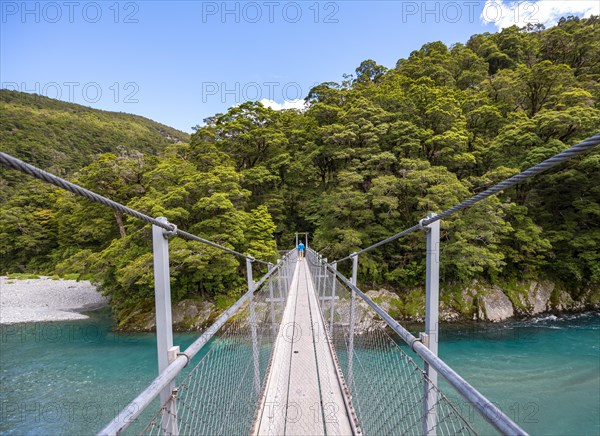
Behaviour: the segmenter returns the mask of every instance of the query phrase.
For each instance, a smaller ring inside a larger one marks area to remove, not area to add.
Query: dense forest
[[[276,111],[250,101],[204,120],[189,140],[182,133],[127,115],[106,113],[6,90],[0,93],[2,149],[149,215],[164,216],[185,230],[264,259],[276,260],[277,250],[292,248],[294,231],[309,231],[312,245],[330,259],[337,259],[415,224],[429,212],[438,212],[600,131],[600,20],[569,17],[548,30],[540,26],[506,28],[499,33],[474,35],[464,44],[428,43],[389,69],[368,59],[339,83],[323,83],[310,90],[305,111]],[[600,150],[596,150],[442,222],[441,276],[445,293],[470,282],[505,283],[529,279],[549,279],[576,296],[585,289],[600,287]],[[0,209],[0,270],[91,274],[112,298],[114,312],[122,325],[139,307],[151,309],[153,299],[150,227],[2,168],[2,205]],[[240,260],[196,243],[177,238],[170,242],[173,297],[175,301],[192,298],[215,299],[225,295],[233,298],[244,286]],[[424,235],[414,234],[361,256],[359,280],[366,287],[386,286],[404,294],[424,284]]]

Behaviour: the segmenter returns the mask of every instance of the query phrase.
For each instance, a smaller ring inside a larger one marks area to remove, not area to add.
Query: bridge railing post
[[[269,279],[269,295],[271,310],[270,312],[271,324],[272,340],[275,341],[276,337],[275,313],[275,307],[273,283],[274,278],[272,275]],[[268,264],[268,271],[271,271],[275,266],[270,262]]]
[[[354,289],[352,289],[351,298],[349,328],[348,362],[348,385],[351,391],[353,391],[353,369],[354,335],[355,326],[356,308],[356,297]],[[353,260],[353,265],[351,282],[355,287],[357,284],[358,258],[358,253],[353,253],[351,256]]]
[[[284,272],[285,274],[284,283],[285,281],[286,296],[289,295],[291,283],[291,279],[293,274],[293,267],[294,269],[293,265],[292,267],[293,259],[296,260],[298,259],[298,252],[297,249],[294,253],[295,257],[289,256],[285,259],[287,259]]]
[[[258,399],[260,392],[260,375],[259,356],[256,313],[255,312],[254,293],[253,293],[255,286],[253,279],[252,265],[253,259],[249,258],[246,258],[247,279],[248,285],[248,289],[251,293],[249,306],[250,312],[250,322],[252,341],[252,345],[254,368],[254,385],[256,397]]]
[[[315,272],[317,280],[317,290],[316,288],[317,295],[320,295],[322,288],[322,267],[324,258],[320,255],[319,255],[317,264],[315,266]]]
[[[321,293],[319,294],[321,297],[321,307],[324,307],[324,300],[326,292],[327,284],[327,270],[328,260],[329,259],[325,258],[323,260],[323,264],[321,269],[322,273],[323,283],[321,289]]]
[[[351,256],[353,261],[352,274],[351,278],[351,282],[353,285],[357,286],[357,281],[358,261],[358,254],[354,253]]]
[[[320,285],[319,280],[320,280],[319,275],[319,270],[321,258],[319,253],[315,257],[314,262],[311,266],[311,273],[316,280],[316,284],[317,292],[318,293],[320,289]]]
[[[288,281],[287,283],[288,268],[290,257],[291,256],[287,255],[282,258],[282,260],[283,264],[280,270],[281,288],[283,293],[284,292],[286,296],[287,299],[288,291]]]
[[[280,267],[278,272],[279,280],[279,285],[281,297],[283,297],[284,293],[287,299],[287,292],[285,282],[285,270],[287,262],[286,257],[284,256],[281,261],[282,263]]]
[[[330,317],[330,332],[332,338],[333,336],[333,328],[335,308],[335,304],[336,288],[337,278],[335,272],[337,269],[337,263],[335,260],[331,265],[333,270],[332,273],[332,285],[331,294]]]
[[[425,229],[427,233],[426,240],[426,302],[425,333],[421,335],[421,339],[434,355],[438,355],[439,323],[439,295],[440,231],[440,219],[428,225]],[[437,418],[437,372],[425,362],[425,371],[427,378],[424,383],[423,420],[422,434],[431,436],[436,434]],[[427,218],[432,218],[436,214],[429,214]]]
[[[319,258],[319,262],[317,268],[318,285],[317,294],[319,297],[321,294],[324,286],[323,277],[323,266],[325,261],[324,257],[320,256]]]
[[[153,256],[156,318],[156,328],[158,363],[159,374],[166,370],[170,363],[170,355],[178,353],[178,347],[173,347],[172,318],[169,261],[168,233],[160,226],[152,225],[153,243]],[[177,422],[175,402],[172,397],[175,386],[173,381],[160,393],[161,405],[166,406],[162,421],[166,426],[165,431],[172,434],[177,434]],[[166,217],[157,217],[158,221],[169,223]]]
[[[323,259],[322,255],[318,255],[317,262],[314,267],[314,273],[317,280],[317,295],[320,295],[322,284],[322,273],[321,275],[322,269]]]

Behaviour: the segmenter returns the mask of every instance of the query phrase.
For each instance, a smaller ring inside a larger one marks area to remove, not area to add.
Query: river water
[[[578,315],[544,316],[524,321],[511,321],[496,325],[472,325],[447,327],[442,333],[439,354],[451,366],[530,434],[557,435],[600,435],[600,313],[590,312]],[[470,409],[463,406],[462,411],[466,412]]]
[[[0,327],[0,434],[89,434],[97,432],[153,379],[157,370],[155,337],[148,334],[116,334],[111,331],[111,318],[107,309],[92,313],[89,320],[59,323],[24,324]],[[478,324],[442,325],[439,354],[447,363],[498,406],[529,433],[537,435],[600,435],[600,313],[590,312],[576,315],[544,316],[524,321],[513,321],[497,324]],[[477,429],[478,424],[471,407],[449,389],[444,389],[451,401]],[[194,334],[176,335],[175,341],[183,349],[193,341]],[[145,416],[138,425],[138,429],[149,417]]]

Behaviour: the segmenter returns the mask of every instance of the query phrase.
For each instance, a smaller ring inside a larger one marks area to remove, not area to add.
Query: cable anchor
[[[168,222],[166,223],[172,226],[172,229],[170,230],[165,230],[163,233],[163,235],[165,239],[169,239],[177,235],[178,229],[176,224],[170,223]]]

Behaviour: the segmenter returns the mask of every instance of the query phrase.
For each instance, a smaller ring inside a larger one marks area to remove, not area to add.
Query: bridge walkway
[[[297,262],[278,336],[274,348],[271,364],[264,391],[252,431],[252,435],[350,435],[354,432],[350,417],[353,413],[345,393],[345,383],[329,341],[324,322],[318,303],[310,271],[306,259]]]

